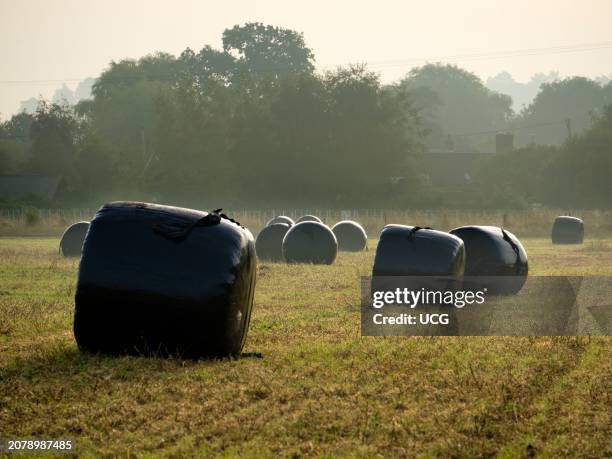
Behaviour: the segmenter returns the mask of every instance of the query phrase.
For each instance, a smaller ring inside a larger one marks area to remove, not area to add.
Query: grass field
[[[77,261],[59,258],[57,238],[0,238],[0,437],[70,438],[76,441],[78,454],[85,456],[248,456],[337,456],[556,457],[560,456],[611,457],[611,338],[575,337],[511,338],[360,338],[359,275],[370,275],[374,250],[360,254],[341,254],[333,266],[260,264],[254,311],[245,352],[262,355],[222,361],[191,361],[129,357],[113,358],[79,353],[72,334],[73,301]],[[552,246],[547,239],[522,239],[530,258],[530,274],[612,275],[612,239],[587,240],[583,246]]]

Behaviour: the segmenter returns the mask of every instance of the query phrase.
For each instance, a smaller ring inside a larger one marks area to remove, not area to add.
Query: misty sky
[[[561,76],[578,75],[593,77],[612,74],[612,0],[518,0],[376,1],[338,0],[293,2],[285,0],[216,2],[204,0],[175,1],[149,0],[0,0],[0,118],[5,119],[18,109],[20,101],[41,95],[49,98],[64,80],[74,90],[78,80],[99,74],[111,61],[128,57],[137,58],[154,51],[165,51],[178,54],[188,46],[197,51],[206,43],[220,48],[222,31],[236,24],[255,21],[291,28],[304,33],[307,45],[313,49],[318,67],[324,69],[347,63],[366,62],[388,82],[398,79],[412,67],[428,60],[453,62],[485,78],[507,69],[518,81],[524,81],[537,72],[559,71]],[[585,44],[595,49],[566,52],[536,52],[532,55],[490,56],[501,52],[570,46]],[[445,58],[476,54],[482,57]]]

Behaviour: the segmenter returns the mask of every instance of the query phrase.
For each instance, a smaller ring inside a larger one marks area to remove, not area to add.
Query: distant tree
[[[558,148],[550,146],[533,145],[528,147],[517,149],[513,151],[492,155],[481,162],[480,167],[474,179],[475,185],[481,189],[482,202],[477,204],[485,205],[518,206],[530,203],[546,203],[546,194],[545,190],[550,184],[547,170],[551,161],[555,159],[559,153]]]
[[[247,23],[243,26],[235,26],[231,29],[226,29],[223,34],[223,50],[236,58],[241,75],[260,76],[275,78],[288,74],[309,73],[314,70],[314,54],[305,44],[303,34],[291,30],[258,23]]]
[[[175,57],[165,53],[158,53],[136,60],[125,60],[111,64],[110,68],[99,77],[92,88],[93,100],[80,102],[75,109],[78,114],[87,118],[95,135],[113,147],[105,149],[111,157],[109,161],[117,166],[113,176],[117,187],[126,190],[143,190],[143,172],[146,166],[151,148],[155,121],[155,101],[176,86],[180,78],[180,69]]]
[[[92,89],[94,100],[78,103],[76,113],[89,119],[97,135],[113,144],[112,163],[118,165],[115,178],[122,186],[162,190],[167,194],[219,193],[220,188],[229,188],[229,182],[214,178],[226,177],[230,182],[238,175],[227,172],[233,163],[240,169],[253,158],[257,143],[265,138],[263,129],[257,132],[250,131],[249,137],[237,127],[245,116],[254,128],[264,119],[277,92],[280,79],[313,71],[312,52],[305,46],[302,35],[290,30],[259,24],[247,24],[224,31],[222,51],[207,46],[197,53],[188,48],[177,58],[160,52],[137,60],[126,60],[114,63],[97,80]],[[202,184],[202,174],[215,170],[215,175]],[[239,147],[245,138],[244,148]]]
[[[18,112],[24,112],[28,114],[33,114],[35,113],[38,106],[39,100],[39,99],[32,97],[28,99],[20,102],[20,106]]]
[[[318,76],[305,73],[279,77],[271,86],[263,78],[255,91],[240,91],[234,94],[236,103],[229,131],[232,140],[228,144],[228,158],[231,162],[233,174],[227,177],[232,189],[237,191],[242,203],[276,203],[280,205],[307,205],[314,202],[323,202],[331,206],[349,206],[361,201],[364,205],[385,200],[388,205],[395,205],[405,199],[405,193],[393,189],[393,179],[404,179],[402,186],[415,186],[416,182],[412,159],[419,148],[414,119],[407,116],[405,106],[407,102],[384,88],[375,74],[368,72],[362,67],[352,67]]]
[[[610,178],[612,174],[612,105],[602,108],[602,113],[595,118],[595,122],[581,134],[574,136],[561,146],[532,145],[502,154],[493,155],[483,162],[475,181],[481,191],[480,195],[491,201],[514,203],[537,203],[555,207],[568,208],[612,208],[612,182]]]
[[[237,66],[236,59],[230,54],[224,51],[216,50],[207,45],[203,48],[197,54],[189,48],[182,52],[178,59],[179,66],[181,73],[181,77],[187,81],[191,81],[200,91],[206,90],[206,83],[212,80],[223,81],[226,83],[230,83],[237,70]]]
[[[28,169],[33,172],[44,174],[63,175],[68,181],[73,182],[75,178],[74,162],[76,158],[76,150],[75,145],[78,132],[78,124],[71,109],[67,107],[42,101],[40,104],[31,124],[31,134],[32,142],[30,163]]]
[[[79,82],[74,92],[75,102],[78,102],[82,100],[89,99],[92,97],[92,90],[94,83],[95,85],[96,79],[94,78],[87,78]]]
[[[80,134],[77,139],[76,144],[76,156],[75,161],[76,177],[73,188],[78,190],[76,201],[81,204],[86,203],[96,203],[101,197],[111,195],[113,186],[118,184],[114,183],[115,171],[118,166],[114,162],[111,146],[97,135],[89,126],[82,126]]]
[[[131,87],[144,81],[153,82],[169,85],[176,83],[180,74],[180,70],[175,57],[167,53],[156,53],[154,54],[145,56],[139,60],[127,59],[117,62],[111,62],[110,68],[105,71],[101,75],[92,86],[92,93],[96,100],[112,97],[115,91]]]
[[[31,142],[30,133],[32,123],[34,116],[22,111],[12,117],[8,120],[0,124],[0,153],[2,165],[2,173],[11,173],[20,171],[25,164],[29,160],[30,140]]]
[[[381,85],[378,76],[362,67],[358,66],[340,70],[326,75],[325,81],[330,97],[332,127],[330,135],[330,160],[335,178],[330,177],[330,183],[334,183],[342,193],[338,198],[346,203],[356,200],[358,196],[371,195],[374,202],[384,197],[393,201],[390,185],[394,179],[399,180],[404,184],[416,185],[416,177],[412,161],[421,148],[416,133],[416,121],[405,109],[407,104],[406,93],[385,90]],[[404,193],[393,193],[397,196]]]
[[[398,85],[412,94],[415,105],[420,105],[426,114],[424,118],[425,127],[431,131],[431,135],[427,138],[427,145],[434,149],[445,149],[450,135],[457,149],[475,149],[487,151],[493,149],[492,141],[495,131],[505,129],[513,113],[511,108],[512,102],[511,97],[488,90],[477,76],[454,65],[429,64],[413,69]],[[484,131],[488,134],[474,135]]]
[[[227,153],[230,144],[235,141],[230,131],[233,114],[233,101],[231,91],[220,82],[213,80],[206,84],[207,89],[206,93],[201,93],[198,88],[188,84],[182,84],[157,99],[155,104],[154,119],[155,123],[151,141],[151,147],[142,171],[148,191],[177,199],[188,197],[193,200],[198,199],[198,205],[216,206],[220,201],[227,202],[232,196],[229,180],[232,175],[231,163]]]
[[[513,111],[518,112],[531,103],[539,91],[542,84],[553,82],[559,79],[559,72],[550,72],[547,74],[541,73],[537,73],[532,76],[529,81],[523,83],[515,81],[511,74],[507,72],[502,72],[486,80],[486,86],[493,91],[503,94],[509,95],[513,101]]]
[[[324,194],[328,193],[325,183],[335,171],[326,165],[333,160],[329,143],[334,125],[331,120],[332,114],[325,81],[316,75],[302,74],[283,78],[277,94],[270,107],[270,123],[273,140],[266,139],[265,142],[273,141],[275,146],[270,153],[271,167],[260,165],[261,173],[280,188],[282,194],[291,195],[295,193],[296,188],[309,189],[309,195],[319,193]],[[334,156],[341,156],[343,152],[335,152]],[[303,171],[299,175],[296,171]]]
[[[33,114],[22,111],[12,116],[9,120],[8,120],[1,124],[2,139],[27,141],[29,139],[31,127],[34,118]],[[39,101],[37,101],[38,106]]]
[[[410,116],[418,117],[420,129],[418,133],[419,137],[427,139],[431,141],[431,139],[442,139],[449,136],[440,124],[437,114],[444,104],[439,94],[428,86],[422,86],[408,90],[405,85],[398,86],[390,86],[390,89],[396,92],[398,96],[403,93],[403,98],[407,100],[406,109]],[[454,143],[451,138],[452,145],[448,145],[446,141],[444,144],[444,149],[454,149]]]
[[[546,180],[543,184],[547,202],[552,205],[564,207],[599,208],[612,208],[612,202],[612,143],[612,104],[601,109],[601,114],[597,116],[594,123],[580,135],[571,138],[561,150],[559,155],[552,160],[546,170]]]
[[[561,145],[569,137],[569,131],[565,121],[569,119],[572,134],[576,135],[581,133],[592,124],[593,118],[602,113],[603,107],[612,102],[612,85],[603,86],[592,80],[582,77],[574,77],[558,81],[542,84],[541,89],[532,103],[522,111],[513,123],[514,127],[518,129],[517,143],[525,144],[531,141],[542,144]]]
[[[64,82],[61,87],[56,90],[52,98],[52,103],[60,105],[70,105],[70,106],[75,104],[77,100],[75,97],[74,93]]]

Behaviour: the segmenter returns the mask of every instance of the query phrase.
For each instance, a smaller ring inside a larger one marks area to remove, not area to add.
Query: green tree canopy
[[[593,118],[601,114],[604,107],[612,102],[612,84],[603,86],[592,80],[582,77],[571,77],[563,80],[542,84],[539,92],[532,103],[521,112],[512,125],[517,129],[517,142],[522,145],[532,141],[539,144],[560,145],[567,139],[569,134],[566,120],[570,120],[572,134],[580,134],[592,124]]]
[[[288,74],[305,73],[311,73],[314,69],[314,54],[305,44],[303,34],[291,30],[260,23],[248,23],[243,26],[237,25],[230,29],[226,29],[223,34],[223,51],[237,58],[237,65],[241,74],[264,76],[275,78]]]
[[[430,132],[425,143],[432,149],[448,149],[448,135],[457,150],[470,150],[493,151],[494,146],[491,140],[495,131],[505,129],[512,115],[512,99],[508,96],[494,92],[485,87],[482,81],[475,75],[454,65],[442,64],[428,64],[411,70],[399,85],[411,93],[414,106],[421,111],[424,125]],[[481,132],[487,133],[482,135],[474,135]]]

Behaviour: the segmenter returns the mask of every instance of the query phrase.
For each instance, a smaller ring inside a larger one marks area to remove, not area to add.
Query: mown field
[[[370,275],[374,250],[359,254],[342,253],[332,267],[260,263],[254,311],[245,351],[252,356],[218,361],[198,361],[128,357],[115,358],[79,353],[72,335],[73,296],[78,262],[58,257],[58,238],[0,238],[0,437],[74,439],[80,456],[196,457],[223,456],[268,457],[272,456],[373,457],[379,456],[510,457],[612,457],[611,338],[577,337],[509,338],[360,338],[359,275]],[[582,246],[552,246],[547,239],[522,239],[529,255],[531,274],[612,275],[612,239],[587,240]]]

